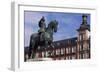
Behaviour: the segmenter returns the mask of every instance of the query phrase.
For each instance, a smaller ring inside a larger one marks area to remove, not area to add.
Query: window
[[[87,45],[88,46],[87,49],[88,51],[90,48],[90,42],[88,42]]]
[[[68,48],[66,48],[66,54],[68,54]]]
[[[75,51],[75,48],[73,46],[72,48],[72,53],[76,52]]]
[[[63,47],[61,50],[61,54],[64,54],[63,49],[64,51]]]
[[[83,54],[81,52],[79,55],[80,60],[81,59],[83,59]]]
[[[68,48],[68,53],[70,53],[70,48]]]
[[[60,51],[58,48],[56,51],[56,55],[59,55]]]
[[[83,43],[81,41],[79,47],[80,45],[80,51],[84,50],[83,49]]]
[[[66,48],[63,48],[63,52],[65,55],[65,52]]]
[[[85,38],[85,34],[83,34],[83,40],[85,40],[86,36]]]
[[[89,53],[86,53],[86,58],[89,58]]]
[[[54,51],[53,49],[52,54],[54,56],[55,49]]]
[[[72,55],[72,59],[75,59],[76,57],[76,55]]]
[[[81,40],[81,34],[79,37],[79,40]]]
[[[77,47],[77,51],[81,50],[78,48],[80,48],[78,43]]]
[[[70,56],[68,56],[68,59],[70,59]]]
[[[79,45],[79,51],[81,51],[81,45]]]
[[[61,60],[64,60],[64,57],[61,57]]]
[[[58,54],[60,54],[60,49],[58,49]]]
[[[68,56],[66,56],[66,59],[68,59]]]
[[[39,56],[38,52],[37,54],[36,52],[36,58],[40,57]]]
[[[42,52],[42,57],[44,57],[44,52]]]
[[[86,57],[86,55],[85,57],[86,53],[83,54],[83,59],[87,58]]]
[[[78,52],[77,58],[78,56],[78,60],[80,58],[80,54]]]
[[[48,51],[46,51],[46,57],[48,57]]]

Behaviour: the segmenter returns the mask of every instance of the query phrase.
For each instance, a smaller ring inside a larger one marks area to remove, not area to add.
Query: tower
[[[77,58],[80,59],[85,59],[90,58],[90,27],[87,22],[87,15],[83,14],[82,17],[82,23],[79,28],[78,30],[77,28],[78,33],[77,44]]]

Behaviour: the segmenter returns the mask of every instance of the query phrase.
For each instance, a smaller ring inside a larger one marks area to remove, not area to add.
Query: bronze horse
[[[56,32],[57,32],[57,30],[58,22],[55,20],[54,20],[49,23],[47,28],[46,28],[44,33],[42,37],[43,41],[40,41],[40,37],[39,39],[40,35],[38,33],[34,34],[31,35],[30,39],[29,50],[28,55],[29,59],[32,58],[35,58],[31,56],[35,55],[33,56],[35,56],[36,52],[36,51],[40,45],[40,49],[45,49],[43,48],[49,45],[52,46],[53,38],[53,33]]]

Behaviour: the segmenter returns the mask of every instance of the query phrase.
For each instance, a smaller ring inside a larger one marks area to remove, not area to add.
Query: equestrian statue
[[[54,20],[50,22],[49,21],[48,27],[46,27],[45,18],[43,15],[38,24],[38,25],[40,29],[39,28],[38,33],[32,34],[30,37],[29,50],[28,55],[29,59],[32,58],[34,58],[36,54],[37,49],[45,49],[48,45],[52,47],[54,47],[52,43],[53,43],[53,36],[54,32],[58,32],[57,31],[58,22],[55,20]]]

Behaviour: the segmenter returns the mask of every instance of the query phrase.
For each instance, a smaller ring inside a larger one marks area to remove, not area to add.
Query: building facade
[[[47,58],[45,57],[50,58],[52,58],[54,60],[64,60],[79,59],[89,59],[91,57],[90,53],[91,55],[90,48],[90,27],[87,22],[87,17],[88,16],[84,15],[82,17],[82,23],[78,29],[76,30],[78,34],[77,37],[66,39],[58,41],[53,42],[53,44],[54,48],[49,46],[47,46],[49,47],[41,50],[37,50],[36,55],[37,58]]]

